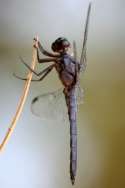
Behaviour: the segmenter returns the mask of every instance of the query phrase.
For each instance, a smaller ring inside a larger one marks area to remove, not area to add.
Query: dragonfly
[[[88,30],[90,15],[91,7],[91,3],[89,3],[85,24],[83,41],[81,55],[79,62],[77,59],[77,54],[76,43],[74,40],[73,45],[73,58],[68,52],[68,50],[70,46],[70,43],[66,38],[62,37],[57,38],[52,44],[51,47],[53,53],[50,52],[44,49],[44,48],[38,39],[39,38],[34,38],[35,44],[35,46],[37,50],[37,57],[38,63],[42,64],[45,63],[53,62],[54,63],[50,65],[41,71],[42,72],[37,72],[34,70],[21,58],[21,62],[32,72],[39,78],[35,79],[32,79],[32,81],[37,82],[41,81],[55,68],[58,74],[58,76],[62,84],[63,88],[57,91],[44,94],[38,96],[33,99],[31,105],[32,112],[36,115],[41,116],[42,105],[44,107],[44,102],[51,108],[50,115],[52,111],[54,112],[53,104],[59,105],[60,104],[60,100],[64,95],[65,102],[67,109],[70,128],[70,177],[72,185],[74,185],[75,181],[76,174],[77,168],[77,120],[78,102],[82,95],[82,90],[80,87],[80,75],[85,71],[87,63],[87,58],[86,54],[87,48],[87,42]],[[24,78],[15,74],[14,75],[15,77],[22,80],[26,80],[26,78]],[[40,58],[40,56],[39,52],[40,52],[46,56],[48,57],[45,58]],[[48,108],[43,110],[45,110],[45,116],[48,112]],[[55,116],[57,115],[55,111]],[[42,112],[42,116],[44,116],[43,114]]]

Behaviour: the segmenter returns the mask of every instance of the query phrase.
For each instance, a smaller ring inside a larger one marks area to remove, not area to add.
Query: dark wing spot
[[[38,97],[36,97],[32,100],[32,104],[33,104],[38,101]]]

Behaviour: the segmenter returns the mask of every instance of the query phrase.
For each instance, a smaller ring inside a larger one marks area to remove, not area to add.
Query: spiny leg
[[[31,81],[42,81],[46,77],[46,75],[48,75],[49,72],[54,68],[55,65],[54,64],[48,67],[39,73],[39,76],[41,76],[39,79],[33,79]],[[17,78],[21,80],[28,80],[26,78],[22,78],[23,77],[17,76],[15,73],[13,74]],[[43,75],[42,74],[43,74]],[[42,76],[41,75],[42,75]]]
[[[42,72],[38,73],[31,68],[24,60],[20,57],[21,62],[32,72],[37,76],[41,76]]]
[[[48,69],[48,72],[47,70],[43,76],[42,76],[37,80],[38,79],[32,81],[42,81],[49,73],[53,68],[55,66],[51,67],[52,68]]]
[[[45,55],[51,57],[57,57],[55,58],[60,57],[60,54],[56,53],[58,54],[54,54],[50,52],[49,52],[43,48],[43,47],[40,42],[40,40],[39,42],[37,38],[34,38],[34,41],[38,43],[37,44],[36,46],[35,44],[36,48],[39,48],[40,52]]]
[[[38,48],[37,50],[37,57],[38,63],[42,63],[55,62],[57,58],[52,57],[50,58],[44,58],[40,59],[39,54]]]

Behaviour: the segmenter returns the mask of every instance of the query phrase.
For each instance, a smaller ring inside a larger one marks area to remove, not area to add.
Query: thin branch
[[[22,112],[26,99],[28,95],[29,90],[32,78],[32,73],[30,70],[27,76],[27,80],[25,82],[24,88],[18,104],[17,107],[16,113],[15,114],[12,120],[9,128],[1,144],[0,145],[0,151],[2,151],[5,146],[9,140],[9,139],[11,136],[16,126],[18,120]],[[33,51],[31,68],[34,70],[35,68],[37,57],[37,53],[36,48],[33,47]]]

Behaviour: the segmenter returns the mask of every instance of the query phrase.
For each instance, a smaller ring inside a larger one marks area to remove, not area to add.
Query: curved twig
[[[26,99],[27,98],[30,85],[32,78],[32,73],[33,72],[29,71],[24,87],[22,94],[22,96],[20,98],[17,108],[16,112],[12,120],[9,128],[1,144],[0,145],[0,151],[2,151],[2,150],[7,143],[13,132],[16,126],[16,124],[22,112]],[[34,70],[36,63],[37,55],[36,48],[33,47],[33,51],[32,60],[31,68]]]

